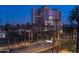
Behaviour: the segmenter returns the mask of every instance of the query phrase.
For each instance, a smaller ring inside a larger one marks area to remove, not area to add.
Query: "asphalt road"
[[[45,51],[49,49],[50,47],[51,49],[52,44],[51,43],[43,42],[45,43],[40,42],[42,43],[31,44],[33,45],[26,47],[28,48],[17,49],[11,50],[10,53],[36,53]]]

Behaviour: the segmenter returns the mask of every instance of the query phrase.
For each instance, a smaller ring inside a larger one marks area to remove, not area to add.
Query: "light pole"
[[[32,36],[32,31],[30,30],[28,30],[29,34],[29,39],[30,43],[32,43],[33,35]]]
[[[57,22],[58,24],[58,19],[55,19],[56,29],[56,38],[55,36],[56,40],[55,38],[56,42],[55,40],[56,44],[57,45],[58,45],[57,41],[59,40],[59,34],[58,30],[58,26]],[[56,48],[57,51],[56,52],[58,53],[58,46],[56,47],[57,49]]]
[[[26,31],[29,32],[29,43],[30,41],[30,30]]]
[[[33,34],[31,30],[31,44],[33,40]]]

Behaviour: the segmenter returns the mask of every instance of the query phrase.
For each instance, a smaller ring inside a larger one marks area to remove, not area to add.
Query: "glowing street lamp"
[[[60,34],[64,33],[62,32],[64,31],[60,30]]]

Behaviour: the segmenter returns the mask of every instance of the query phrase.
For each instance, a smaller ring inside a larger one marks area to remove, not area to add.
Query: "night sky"
[[[40,5],[35,5],[36,6],[33,5],[0,5],[0,25],[3,25],[8,23],[16,25],[17,24],[25,24],[29,22],[31,22],[32,12],[32,7],[34,6],[35,8],[39,8],[42,6]],[[72,5],[49,5],[48,7],[51,9],[57,9],[61,11],[61,17],[62,23],[68,23],[68,17],[70,13],[70,10],[72,10],[72,8],[76,7]]]

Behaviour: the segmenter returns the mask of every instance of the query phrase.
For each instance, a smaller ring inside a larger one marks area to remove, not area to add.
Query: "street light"
[[[27,30],[28,33],[29,31],[29,40],[31,44],[32,42],[33,36],[31,30]]]
[[[60,34],[63,34],[63,30],[60,30]]]

